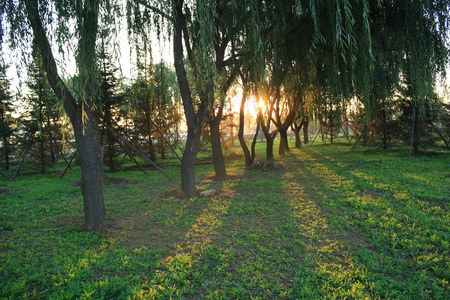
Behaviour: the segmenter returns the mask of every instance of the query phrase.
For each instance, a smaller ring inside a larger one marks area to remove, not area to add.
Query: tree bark
[[[245,85],[246,85],[246,81],[241,73],[241,78],[243,82],[243,93],[240,106],[239,117],[239,127],[238,136],[240,144],[244,154],[245,162],[246,167],[249,167],[251,164],[251,159],[249,150],[246,142],[244,137],[245,123],[245,117],[244,112],[245,104],[247,96],[247,93]]]
[[[253,165],[256,155],[256,151],[255,149],[258,136],[260,129],[260,123],[257,123],[257,126],[255,134],[253,138],[253,140],[251,146],[251,154],[249,166]]]
[[[295,147],[297,148],[301,148],[301,141],[300,132],[303,126],[303,122],[298,125],[297,125],[295,121],[291,127],[291,128],[294,133],[295,139]]]
[[[185,150],[181,162],[181,187],[186,197],[189,198],[195,197],[195,161],[199,146],[201,133],[201,127],[196,128],[188,128],[188,133],[187,137]]]
[[[280,155],[284,155],[285,153],[285,151],[289,151],[288,139],[287,132],[288,129],[284,127],[279,129],[280,138],[279,153]]]
[[[420,118],[418,113],[418,109],[414,103],[415,106],[413,110],[413,152],[415,156],[419,155],[420,135],[419,129],[420,127]]]
[[[105,232],[107,224],[103,192],[103,165],[100,153],[100,147],[98,140],[97,125],[95,121],[95,112],[91,109],[93,102],[92,100],[87,103],[89,105],[78,106],[71,119],[75,135],[75,138],[81,165],[81,187],[84,204],[85,227],[89,230],[93,229]],[[90,121],[83,123],[82,117],[83,109]]]
[[[39,138],[40,143],[39,144],[40,151],[41,169],[41,174],[45,174],[45,148],[44,139],[43,135],[40,135]]]
[[[273,148],[275,136],[267,138],[267,135],[266,138],[266,142],[267,140],[266,149],[266,159],[269,160],[274,160]]]
[[[303,123],[303,132],[304,144],[308,144],[309,140],[308,130],[309,122],[306,118],[305,118],[302,123]]]
[[[215,181],[221,181],[225,180],[227,175],[226,171],[225,162],[222,150],[221,143],[219,126],[221,120],[221,116],[216,116],[210,122],[210,133],[212,149],[213,161],[214,166],[215,170]]]
[[[5,169],[8,170],[9,170],[10,163],[9,162],[9,144],[8,137],[5,135],[3,139],[4,147],[5,165]]]

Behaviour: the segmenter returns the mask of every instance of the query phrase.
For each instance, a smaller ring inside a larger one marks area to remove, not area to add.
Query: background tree
[[[1,150],[1,157],[4,162],[4,166],[7,171],[10,167],[10,162],[9,158],[12,151],[12,140],[14,132],[14,120],[12,116],[13,108],[12,100],[13,100],[12,96],[10,92],[10,84],[8,79],[6,75],[6,65],[2,63],[0,66],[0,128]]]
[[[58,154],[56,142],[62,140],[62,129],[60,121],[61,113],[59,102],[49,84],[42,66],[42,59],[40,55],[37,51],[33,51],[33,62],[28,67],[28,79],[27,83],[30,93],[26,98],[26,102],[30,108],[28,121],[23,120],[21,124],[26,125],[22,129],[26,134],[24,143],[27,144],[30,137],[34,137],[37,132],[36,140],[38,144],[36,145],[38,156],[37,161],[40,161],[40,173],[45,174],[47,165],[56,163]]]
[[[111,128],[118,132],[122,131],[118,126],[119,116],[118,111],[124,99],[123,91],[120,90],[121,86],[121,80],[119,77],[119,70],[113,54],[115,45],[113,43],[112,39],[115,35],[114,30],[110,30],[114,25],[113,15],[102,14],[102,21],[97,44],[97,68],[100,77],[99,114],[104,125],[105,125],[100,135],[102,143],[102,156],[103,160],[109,168],[110,172],[115,172],[119,166],[118,158],[120,150],[114,136],[107,128]]]

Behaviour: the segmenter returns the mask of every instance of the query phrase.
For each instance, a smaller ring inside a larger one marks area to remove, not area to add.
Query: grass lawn
[[[439,155],[414,157],[409,162],[407,147],[384,152],[340,146],[314,144],[290,151],[283,157],[275,156],[280,168],[268,171],[244,170],[242,157],[229,159],[227,165],[230,179],[222,183],[212,182],[213,166],[207,165],[197,167],[198,187],[219,189],[213,198],[176,199],[166,192],[178,187],[180,180],[179,167],[165,169],[175,180],[171,181],[157,171],[151,171],[147,177],[140,171],[106,173],[112,184],[105,187],[105,194],[109,231],[106,235],[82,231],[83,211],[81,192],[76,182],[80,179],[80,170],[74,167],[62,180],[58,175],[20,175],[14,183],[0,177],[0,299],[203,299],[450,299],[450,155],[440,150],[434,152]],[[264,160],[264,144],[258,144],[257,160]]]

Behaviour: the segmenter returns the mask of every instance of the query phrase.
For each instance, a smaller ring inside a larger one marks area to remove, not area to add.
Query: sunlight
[[[227,104],[229,103],[231,106],[231,111],[234,113],[239,114],[240,108],[241,103],[243,94],[242,87],[240,84],[233,86],[228,94],[227,100]],[[254,95],[248,95],[246,101],[244,108],[244,115],[250,114],[251,115],[256,119],[258,109],[257,102],[254,96]]]
[[[263,109],[265,105],[264,101],[261,99],[258,103],[258,107],[261,109]]]

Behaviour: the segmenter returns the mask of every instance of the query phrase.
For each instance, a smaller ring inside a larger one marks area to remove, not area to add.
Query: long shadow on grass
[[[316,298],[324,297],[329,298],[341,297],[362,298],[371,297],[370,289],[368,285],[368,275],[364,267],[354,255],[354,252],[364,250],[370,252],[367,241],[357,232],[353,231],[342,214],[338,207],[334,207],[330,204],[334,196],[332,191],[325,187],[319,178],[309,170],[308,164],[316,162],[309,160],[303,161],[296,157],[288,157],[290,164],[289,169],[283,177],[281,183],[283,187],[285,198],[290,207],[290,211],[295,220],[303,238],[303,242],[306,246],[310,260],[307,269],[299,268],[299,275],[296,280],[307,280],[314,284],[311,286]],[[308,291],[301,288],[302,284],[296,283],[295,295],[301,298],[308,297]]]
[[[436,259],[441,266],[423,264],[418,268],[414,266],[414,252],[421,248],[420,243],[432,242],[417,237],[417,233],[407,227],[415,225],[411,218],[428,218],[425,214],[415,209],[410,213],[401,209],[402,205],[395,204],[391,199],[369,195],[354,195],[361,192],[354,188],[354,183],[361,179],[346,172],[335,162],[327,161],[320,157],[322,161],[317,160],[318,152],[314,156],[303,151],[294,158],[298,164],[297,170],[288,177],[287,184],[296,185],[291,181],[302,183],[310,189],[297,187],[300,202],[310,199],[319,207],[311,212],[320,211],[328,222],[320,227],[333,226],[334,230],[324,231],[325,236],[336,236],[337,252],[327,251],[329,253],[316,269],[317,277],[328,279],[327,285],[322,285],[325,290],[333,294],[338,290],[341,296],[364,297],[369,295],[373,297],[441,297],[449,293],[444,281],[449,272],[444,271],[445,260],[442,254],[430,257],[425,260]],[[356,247],[346,247],[341,236],[351,236],[360,245]],[[294,206],[293,213],[304,219],[309,217],[302,212],[304,205],[298,205],[298,214]],[[336,272],[335,267],[341,270],[341,274],[346,274],[345,280]],[[431,273],[427,276],[423,276],[423,270]],[[317,252],[322,253],[319,242]],[[332,241],[324,246],[335,245]],[[339,256],[340,252],[346,255],[343,258]],[[440,230],[430,232],[439,234]],[[321,221],[317,216],[312,219]],[[304,197],[305,192],[310,195]]]
[[[227,212],[221,215],[221,224],[210,243],[202,245],[201,252],[198,252],[196,265],[199,275],[197,279],[198,293],[195,297],[208,298],[233,298],[248,299],[252,298],[271,299],[294,298],[292,282],[296,275],[298,266],[307,264],[306,249],[301,240],[297,226],[289,211],[289,206],[282,196],[282,191],[279,179],[283,173],[279,172],[269,173],[250,171],[234,185],[227,188],[233,190],[235,194],[233,200],[218,199],[226,208]]]

